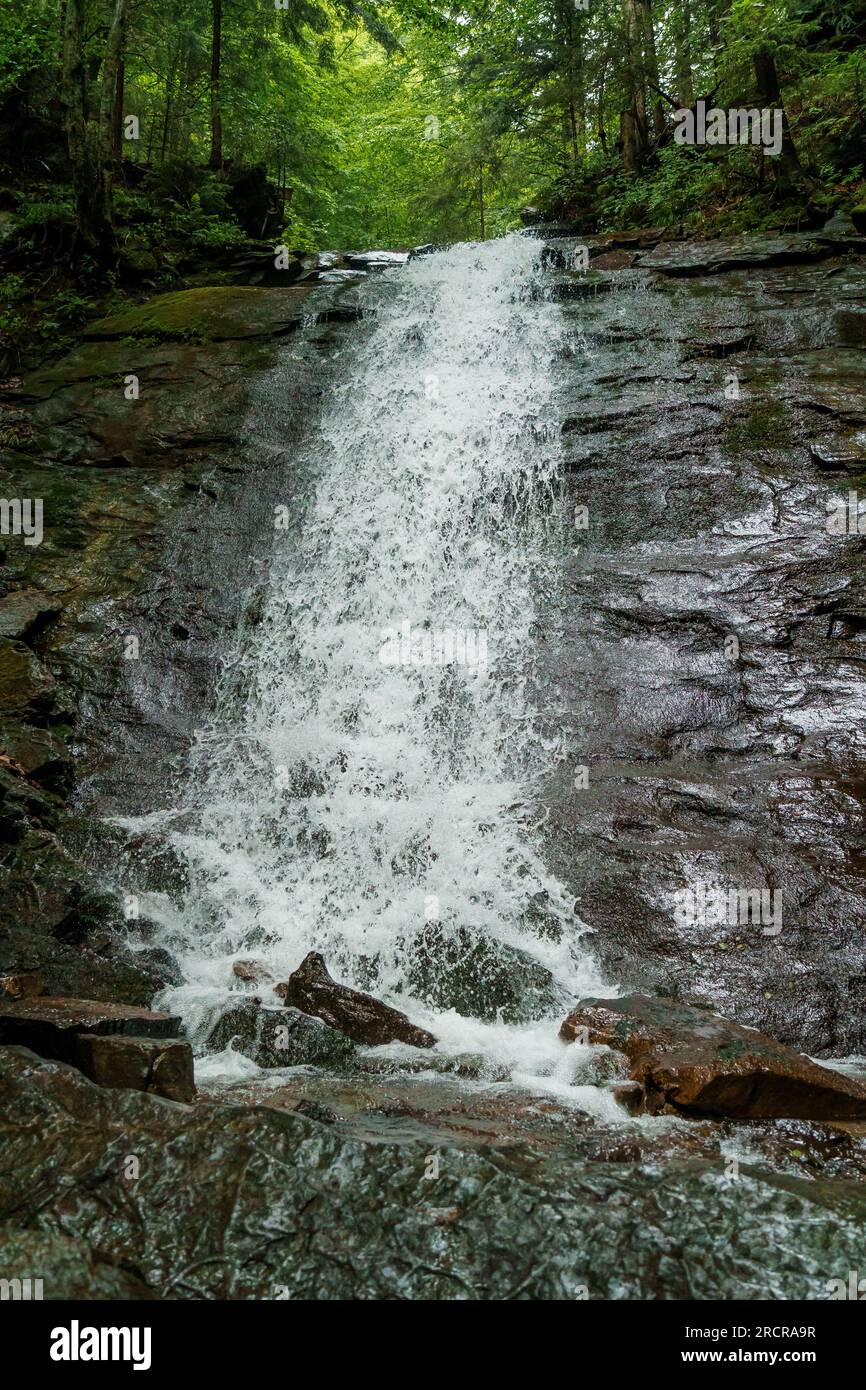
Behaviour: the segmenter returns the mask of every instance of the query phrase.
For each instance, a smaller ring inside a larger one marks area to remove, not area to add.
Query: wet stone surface
[[[860,332],[866,307],[866,266],[845,256],[777,267],[773,247],[751,248],[761,267],[702,276],[711,250],[671,245],[641,258],[690,257],[690,278],[659,277],[637,269],[611,273],[618,290],[564,309],[573,328],[572,355],[561,364],[565,473],[559,571],[541,600],[535,693],[543,735],[558,741],[563,757],[543,792],[549,862],[572,889],[606,973],[627,988],[655,988],[704,1002],[801,1050],[827,1056],[866,1052],[866,916],[862,765],[864,749],[864,536],[827,529],[851,489],[866,497],[866,473],[843,459],[835,472],[827,455],[851,456],[866,420],[866,361]],[[715,897],[733,887],[780,895],[781,926],[720,909]],[[588,528],[574,527],[575,507],[588,508]],[[588,786],[575,788],[575,768],[588,768]],[[693,893],[703,883],[709,898],[697,911]]]
[[[864,1220],[863,1139],[842,1131],[787,1122],[730,1132],[671,1120],[644,1142],[639,1121],[606,1134],[525,1095],[499,1110],[475,1104],[464,1121],[452,1097],[446,1125],[393,1114],[401,1092],[387,1092],[392,1127],[388,1135],[375,1108],[350,1132],[332,1117],[343,1104],[334,1087],[296,1098],[295,1109],[202,1101],[190,1108],[139,1093],[99,1089],[69,1067],[40,1061],[20,1048],[0,1050],[0,1099],[10,1119],[0,1184],[0,1249],[5,1265],[38,1259],[49,1299],[84,1287],[84,1296],[129,1297],[139,1288],[162,1298],[270,1298],[280,1296],[325,1299],[817,1298],[826,1297],[827,1279],[856,1267]],[[123,1159],[132,1151],[139,1157],[139,1178],[132,1184],[123,1178]],[[45,1143],[51,1144],[52,1164],[44,1166]]]
[[[238,623],[256,578],[256,537],[273,528],[273,507],[279,502],[297,520],[299,484],[286,496],[283,479],[286,454],[322,401],[321,358],[354,324],[360,311],[350,288],[309,285],[280,289],[213,287],[164,295],[93,325],[73,352],[0,390],[0,475],[4,495],[42,499],[44,536],[38,546],[4,535],[0,554],[0,973],[42,970],[49,992],[146,1005],[165,982],[165,972],[128,947],[122,894],[149,886],[164,889],[174,871],[160,835],[129,838],[107,826],[103,817],[147,811],[160,804],[176,761],[211,708],[225,634]],[[247,421],[250,389],[282,351],[292,354],[284,389],[253,427]],[[138,378],[138,399],[124,394],[128,375]]]

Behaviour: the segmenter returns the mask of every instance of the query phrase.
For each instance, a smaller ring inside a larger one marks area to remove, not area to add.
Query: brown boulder
[[[195,1088],[192,1050],[188,1043],[175,1039],[85,1033],[75,1037],[74,1064],[98,1085],[112,1089],[124,1088],[147,1092],[180,1102],[189,1103],[195,1098]]]
[[[755,1030],[716,1016],[709,1010],[667,999],[635,995],[616,999],[588,999],[581,1002],[563,1023],[559,1035],[566,1041],[580,1040],[593,1044],[605,1044],[628,1056],[631,1078],[643,1087],[648,1113],[690,1113],[727,1116],[733,1118],[866,1119],[866,1085],[817,1064],[801,1054]]]
[[[44,978],[37,971],[24,971],[14,974],[0,975],[0,1001],[14,1001],[27,998],[32,998],[47,993]]]
[[[318,952],[310,952],[286,983],[277,986],[276,991],[286,1003],[309,1015],[320,1018],[331,1027],[345,1034],[356,1042],[371,1046],[397,1041],[424,1048],[433,1047],[437,1040],[432,1034],[412,1024],[404,1014],[363,993],[337,983],[328,973],[323,957]]]
[[[0,1043],[23,1046],[43,1057],[74,1063],[77,1037],[82,1034],[119,1035],[130,1037],[165,1038],[177,1037],[180,1027],[180,1018],[135,1006],[69,998],[44,997],[22,999],[0,1004]]]

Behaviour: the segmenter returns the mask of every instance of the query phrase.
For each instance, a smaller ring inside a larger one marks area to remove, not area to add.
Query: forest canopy
[[[414,0],[9,0],[0,11],[0,150],[3,214],[15,234],[36,237],[54,221],[72,223],[74,248],[98,261],[129,253],[146,257],[177,235],[206,250],[259,234],[295,247],[407,246],[420,241],[484,238],[515,228],[526,205],[593,229],[680,221],[699,233],[818,223],[836,208],[863,204],[866,5],[860,0],[682,0],[469,0],[461,6]],[[674,111],[701,100],[720,106],[781,106],[785,113],[785,147],[777,159],[752,146],[683,147],[671,138]]]

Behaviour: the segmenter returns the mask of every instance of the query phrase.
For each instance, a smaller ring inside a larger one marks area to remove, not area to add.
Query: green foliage
[[[50,63],[56,45],[57,21],[53,7],[36,0],[17,0],[16,4],[4,3],[0,8],[0,102],[11,93],[21,91],[32,76]]]
[[[521,206],[531,204],[578,223],[587,232],[628,224],[679,223],[706,234],[795,223],[864,201],[863,152],[866,117],[866,27],[861,0],[695,0],[686,8],[624,0],[591,0],[584,11],[571,0],[463,0],[459,9],[425,0],[294,0],[283,10],[264,0],[224,0],[220,84],[215,94],[210,82],[212,0],[129,0],[123,110],[139,116],[140,139],[122,144],[124,157],[148,170],[143,182],[114,180],[114,214],[121,245],[138,235],[157,251],[162,237],[203,252],[229,247],[245,237],[229,208],[230,179],[241,168],[263,163],[284,207],[282,239],[294,247],[392,245],[497,235],[518,225]],[[773,54],[801,170],[797,173],[753,147],[694,149],[672,143],[671,109],[704,94],[721,106],[757,104],[756,52],[764,44]],[[61,0],[12,0],[0,9],[0,94],[50,129],[59,118]],[[90,135],[96,139],[112,5],[83,0]],[[15,233],[35,248],[76,227],[73,200],[63,188],[20,212]],[[627,168],[620,121],[631,110],[642,131],[636,166]],[[213,104],[220,107],[226,167],[209,170]],[[627,19],[633,11],[645,26],[637,37]]]
[[[29,292],[27,284],[22,276],[14,273],[10,273],[0,277],[0,303],[10,306],[14,306],[26,298]]]

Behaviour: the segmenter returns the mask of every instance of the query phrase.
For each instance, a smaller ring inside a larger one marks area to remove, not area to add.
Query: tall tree
[[[815,183],[803,168],[791,132],[786,110],[783,101],[774,53],[769,45],[763,43],[754,53],[754,69],[759,99],[762,107],[781,111],[782,145],[779,157],[781,169],[788,182],[792,184],[800,183],[811,193],[815,187]]]
[[[219,170],[223,164],[222,137],[221,63],[222,59],[222,0],[212,0],[212,29],[210,86],[211,142],[209,165],[211,169]]]
[[[78,234],[87,249],[102,260],[111,252],[113,239],[106,184],[96,143],[88,120],[83,0],[66,0],[63,26],[60,94],[74,193]]]
[[[123,72],[123,60],[126,38],[127,14],[127,0],[115,0],[114,12],[108,35],[106,54],[103,66],[99,121],[99,146],[106,179],[110,182],[112,161],[120,154],[120,123],[122,119]]]

